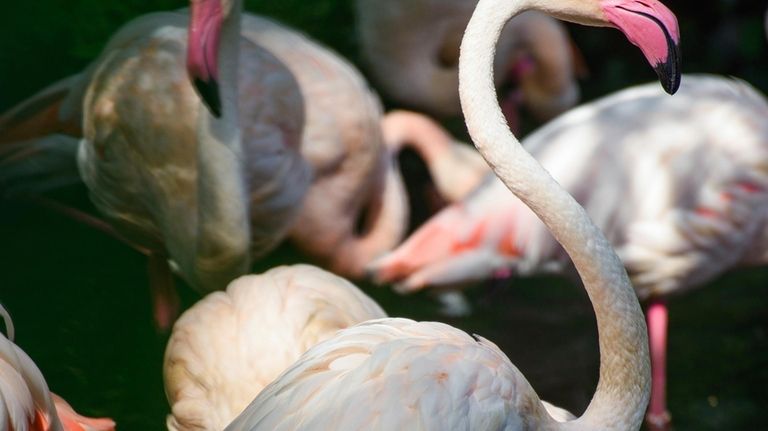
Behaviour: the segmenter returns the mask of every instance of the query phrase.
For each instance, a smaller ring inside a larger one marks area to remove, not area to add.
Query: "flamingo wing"
[[[165,388],[172,409],[166,423],[171,430],[221,430],[247,406],[259,392],[310,347],[332,336],[339,330],[367,320],[387,316],[382,309],[355,286],[338,276],[309,265],[297,265],[275,268],[263,274],[244,276],[230,283],[226,291],[210,294],[183,314],[175,325],[166,350],[164,368]]]
[[[523,394],[533,394],[530,386],[508,359],[493,343],[479,337],[475,338],[458,329],[437,322],[416,322],[406,319],[381,319],[366,322],[339,332],[336,336],[313,347],[271,384],[227,427],[225,431],[313,429],[423,430],[428,429],[523,429],[524,418],[532,410],[545,415],[543,404]]]

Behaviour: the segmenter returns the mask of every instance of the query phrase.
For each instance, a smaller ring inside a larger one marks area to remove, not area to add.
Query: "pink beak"
[[[187,60],[187,71],[194,87],[205,104],[211,112],[217,118],[221,116],[221,102],[219,93],[218,72],[218,57],[220,33],[223,19],[221,0],[197,0],[191,2],[188,35]]]
[[[674,94],[680,86],[681,77],[680,54],[679,48],[680,38],[679,29],[676,17],[668,8],[656,0],[603,0],[602,5],[603,12],[611,23],[624,33],[631,42],[640,48],[648,61],[655,70],[664,89],[670,94]]]

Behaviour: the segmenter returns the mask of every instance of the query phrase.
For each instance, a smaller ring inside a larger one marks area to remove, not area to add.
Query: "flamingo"
[[[474,185],[486,171],[477,169],[479,157],[448,140],[431,143],[424,139],[401,143],[398,136],[411,122],[383,118],[380,102],[354,67],[334,53],[300,33],[260,16],[242,15],[238,102],[220,95],[217,84],[201,84],[200,93],[211,99],[214,113],[222,112],[222,103],[233,104],[218,117],[207,118],[182,71],[186,12],[151,14],[127,24],[111,39],[100,58],[82,73],[53,84],[0,118],[1,140],[22,142],[5,146],[2,175],[34,193],[69,182],[85,181],[93,200],[109,223],[75,213],[75,217],[119,237],[149,256],[150,275],[160,327],[167,327],[175,312],[175,294],[166,261],[170,258],[184,279],[203,292],[218,289],[286,237],[321,265],[348,277],[360,278],[370,260],[394,248],[404,236],[408,208],[393,156],[406,144],[425,155],[438,155],[432,174],[451,196],[462,196],[450,187],[471,188],[453,179],[457,172],[468,171],[464,177]],[[202,150],[192,151],[186,146],[213,134],[213,146],[221,135],[205,130],[215,123],[234,131],[236,112],[243,127],[240,145],[233,136],[228,146],[240,146],[236,160],[207,156]],[[190,53],[192,81],[205,82],[210,53]],[[204,247],[227,255],[218,263],[199,261],[195,254]],[[236,67],[227,50],[220,55],[228,70]],[[241,244],[224,245],[216,242],[233,241],[239,228]],[[201,42],[192,40],[189,50],[199,50]],[[235,11],[237,7],[228,3],[221,10]],[[463,162],[472,156],[476,160],[467,167]],[[173,118],[163,110],[174,106]],[[233,14],[222,24],[239,19]],[[79,171],[74,161],[79,150]],[[228,87],[223,93],[236,94]],[[206,176],[223,177],[209,181]]]
[[[0,333],[0,422],[6,431],[114,431],[115,423],[109,418],[90,418],[77,414],[68,403],[58,396],[50,392],[42,374],[28,355],[13,342],[14,332],[13,323],[6,309],[0,304],[0,315],[5,323],[7,337]]]
[[[362,55],[371,76],[382,92],[395,102],[442,117],[460,115],[458,87],[458,65],[459,42],[477,0],[356,0],[357,26]],[[586,73],[582,58],[571,41],[564,26],[554,19],[542,13],[531,11],[523,14],[507,25],[500,38],[495,61],[495,82],[498,88],[508,89],[502,95],[502,107],[513,130],[518,126],[517,105],[524,105],[538,121],[546,121],[576,104],[580,95],[576,77]]]
[[[274,268],[260,275],[243,276],[231,282],[226,291],[213,293],[198,302],[176,321],[166,349],[164,369],[165,387],[172,408],[167,421],[168,430],[223,430],[258,393],[309,348],[333,336],[338,331],[366,321],[385,318],[386,314],[379,305],[347,280],[314,266],[300,264]],[[573,417],[567,411],[545,403],[546,408],[563,421]]]
[[[231,282],[225,291],[210,294],[190,308],[176,321],[167,346],[164,363],[165,388],[172,409],[167,422],[169,430],[221,430],[236,417],[261,390],[310,347],[332,336],[337,331],[367,320],[387,317],[381,307],[350,282],[333,274],[313,266],[301,264],[274,268],[260,275],[246,275]]]
[[[639,298],[648,304],[647,317],[650,334],[654,376],[649,419],[663,427],[669,420],[665,398],[665,365],[667,322],[666,296],[704,285],[733,267],[768,263],[768,236],[764,233],[768,206],[768,116],[768,100],[743,81],[711,76],[687,76],[675,98],[668,98],[652,83],[627,89],[569,112],[525,139],[524,145],[583,206],[610,239],[627,268]],[[383,282],[397,282],[399,291],[410,292],[429,286],[462,286],[503,273],[527,274],[549,271],[567,271],[567,257],[545,227],[522,202],[511,197],[502,183],[490,177],[466,199],[441,211],[394,251],[371,265],[374,276]]]
[[[448,325],[399,319],[369,321],[348,329],[308,350],[299,360],[262,391],[225,430],[365,429],[582,430],[639,430],[650,395],[650,372],[647,331],[640,306],[619,257],[579,204],[521,147],[509,130],[495,98],[492,76],[494,46],[506,21],[527,9],[543,10],[559,18],[586,24],[618,27],[643,50],[669,92],[676,91],[680,81],[677,46],[679,33],[675,16],[659,2],[648,0],[535,1],[527,0],[480,0],[470,21],[462,43],[460,62],[460,94],[468,129],[477,148],[503,183],[541,218],[573,260],[594,307],[597,320],[601,356],[600,377],[595,394],[584,415],[574,420],[559,423],[548,412],[524,377],[492,343],[481,338],[475,339]]]
[[[87,186],[93,203],[116,233],[150,255],[149,266],[160,327],[167,327],[175,314],[175,297],[167,261],[171,259],[182,277],[194,287],[207,292],[225,287],[228,281],[248,271],[252,259],[277,244],[295,221],[310,180],[310,169],[299,153],[304,108],[300,88],[292,75],[271,53],[239,36],[239,7],[213,0],[192,1],[191,14],[183,12],[156,13],[137,18],[115,34],[100,57],[85,72],[61,82],[42,92],[54,101],[30,119],[24,104],[4,118],[12,132],[43,118],[43,124],[82,124],[82,139],[75,146],[80,178]],[[38,141],[20,152],[36,155]],[[217,45],[214,33],[234,43]],[[239,100],[239,91],[262,97]],[[223,78],[227,85],[219,87],[216,80]],[[207,110],[193,86],[207,103]]]

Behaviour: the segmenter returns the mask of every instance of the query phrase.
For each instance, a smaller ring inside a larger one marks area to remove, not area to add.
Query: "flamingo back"
[[[478,430],[505,430],[544,429],[545,422],[535,423],[533,417],[546,418],[545,409],[525,379],[504,354],[492,343],[480,337],[473,338],[461,330],[437,322],[416,322],[406,319],[381,319],[363,323],[340,332],[334,337],[313,347],[271,384],[227,427],[225,431],[314,429],[423,430],[469,429]]]
[[[570,111],[529,136],[522,142],[563,187],[576,198],[617,249],[641,298],[681,291],[700,285],[735,265],[768,263],[768,123],[768,102],[747,83],[722,77],[687,76],[678,94],[671,98],[654,84],[633,87]],[[410,237],[403,245],[374,264],[372,270],[384,274],[383,281],[400,281],[407,291],[448,280],[454,284],[495,276],[500,268],[488,262],[498,262],[518,274],[566,269],[567,257],[543,224],[512,195],[497,178],[491,176],[463,201],[442,211]],[[484,234],[473,242],[477,246],[455,247],[459,240],[482,225]],[[501,258],[510,238],[519,256],[505,263]],[[431,240],[433,250],[419,254],[414,244]],[[397,276],[386,276],[397,268]]]
[[[175,325],[166,350],[164,370],[166,390],[172,411],[168,418],[169,430],[221,430],[270,382],[310,347],[334,335],[336,331],[366,320],[387,316],[381,308],[352,284],[330,273],[308,265],[275,268],[261,275],[244,276],[232,282],[226,291],[210,294],[182,315]]]

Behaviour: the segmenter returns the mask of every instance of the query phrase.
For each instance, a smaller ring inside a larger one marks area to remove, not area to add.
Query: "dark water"
[[[116,419],[120,430],[163,430],[167,406],[162,388],[161,367],[165,336],[158,336],[152,325],[144,257],[108,237],[43,208],[17,200],[0,200],[0,299],[12,313],[17,330],[17,342],[40,366],[52,389],[70,401],[77,410],[90,415],[108,415]],[[670,301],[669,403],[678,430],[768,430],[768,269],[758,269],[733,273],[708,286]],[[593,315],[581,290],[558,279],[517,280],[508,288],[495,291],[480,289],[471,292],[478,309],[473,317],[448,322],[493,340],[508,354],[544,398],[580,413],[588,401],[597,379],[597,346]],[[81,69],[119,25],[139,13],[184,6],[184,1],[68,1],[40,0],[6,5],[0,17],[0,108],[5,108],[48,83]],[[686,2],[681,0],[666,2],[678,13],[683,33],[684,70],[731,74],[747,79],[765,92],[768,88],[768,53],[763,35],[761,6],[751,1]],[[635,48],[630,47],[618,32],[570,27],[592,71],[583,87],[586,99],[654,78]],[[279,2],[246,2],[250,10],[272,14],[306,31],[356,60],[350,2],[286,0]],[[440,319],[426,295],[400,298],[383,289],[367,289],[390,314],[423,319]],[[302,260],[288,247],[258,263],[259,271],[281,263]],[[55,196],[88,210],[84,189],[72,187]],[[182,286],[185,305],[193,303],[198,295]]]

